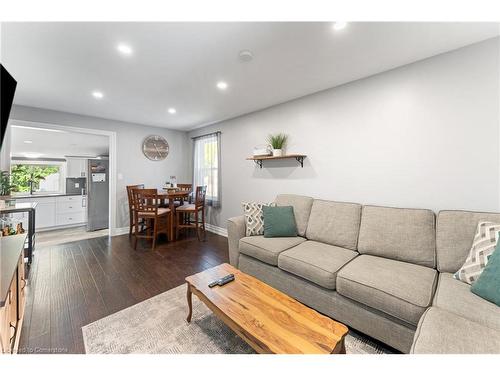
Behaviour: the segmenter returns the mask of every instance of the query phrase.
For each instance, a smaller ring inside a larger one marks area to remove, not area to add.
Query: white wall
[[[210,214],[211,223],[225,228],[227,218],[241,214],[241,200],[271,201],[277,193],[293,193],[334,200],[393,206],[430,208],[436,211],[444,209],[500,210],[499,194],[499,37],[428,59],[264,110],[193,131],[190,136],[222,130],[222,208]],[[267,133],[284,132],[290,135],[289,153],[303,153],[308,155],[302,170],[294,160],[267,162],[262,170],[244,159],[251,155],[253,146],[264,143]]]
[[[146,187],[161,188],[171,175],[177,175],[177,182],[190,181],[191,177],[189,166],[189,146],[186,133],[162,128],[145,126],[138,124],[122,122],[43,109],[14,105],[11,114],[11,119],[46,123],[84,128],[105,130],[116,132],[117,136],[117,172],[118,176],[122,175],[122,179],[117,178],[117,206],[116,223],[117,227],[124,227],[128,225],[128,211],[126,189],[126,185],[145,183]],[[164,161],[151,161],[144,157],[141,147],[145,137],[154,134],[161,135],[167,139],[170,147],[170,153]]]

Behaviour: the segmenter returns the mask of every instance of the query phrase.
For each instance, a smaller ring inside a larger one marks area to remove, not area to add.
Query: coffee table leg
[[[187,292],[187,301],[189,310],[188,315],[186,319],[189,324],[191,322],[192,312],[192,294],[191,287],[188,283]]]
[[[342,340],[340,344],[341,345],[340,347],[339,354],[346,354],[345,340],[343,337]]]
[[[342,338],[340,342],[337,343],[337,344],[331,353],[332,354],[346,354],[346,350],[344,338]]]

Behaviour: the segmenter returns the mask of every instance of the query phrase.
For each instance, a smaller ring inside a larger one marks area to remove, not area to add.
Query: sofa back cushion
[[[310,214],[313,201],[313,198],[305,196],[296,195],[288,194],[281,194],[276,197],[275,202],[277,206],[292,206],[294,213],[297,226],[297,232],[299,236],[305,236],[305,234]]]
[[[412,263],[434,268],[436,261],[435,216],[433,211],[424,209],[412,209],[371,206],[363,206],[358,244],[358,251],[362,254],[369,254]]]
[[[464,263],[470,251],[479,221],[487,221],[496,223],[500,223],[500,213],[487,213],[467,211],[447,211],[439,211],[437,218],[437,236],[436,240],[437,252],[437,267],[440,272],[446,272],[455,273]]]
[[[362,206],[359,204],[338,202],[322,200],[314,200],[312,207],[306,232],[307,239],[355,250],[356,250],[361,216],[361,210]]]

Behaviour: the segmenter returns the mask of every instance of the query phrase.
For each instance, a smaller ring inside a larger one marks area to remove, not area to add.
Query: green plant
[[[59,168],[56,166],[34,165],[24,164],[14,164],[11,169],[12,177],[12,183],[16,190],[20,192],[30,192],[39,188],[39,184],[41,180],[43,180],[48,176],[55,173],[59,173]]]
[[[288,137],[286,134],[280,133],[278,134],[270,134],[267,139],[267,141],[271,146],[274,149],[283,149],[286,144]]]
[[[1,171],[0,174],[0,196],[4,196],[12,194],[11,193],[11,191],[15,186],[11,184],[11,180],[10,175],[7,171]]]

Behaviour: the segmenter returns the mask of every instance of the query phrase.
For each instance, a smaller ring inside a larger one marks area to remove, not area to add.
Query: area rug
[[[114,354],[137,353],[166,354],[248,354],[255,353],[253,349],[234,333],[201,302],[193,295],[193,317],[190,325],[186,321],[187,310],[186,295],[186,285],[182,285],[85,326],[82,329],[86,354]],[[347,354],[381,354],[390,352],[387,348],[351,331],[345,340]]]

